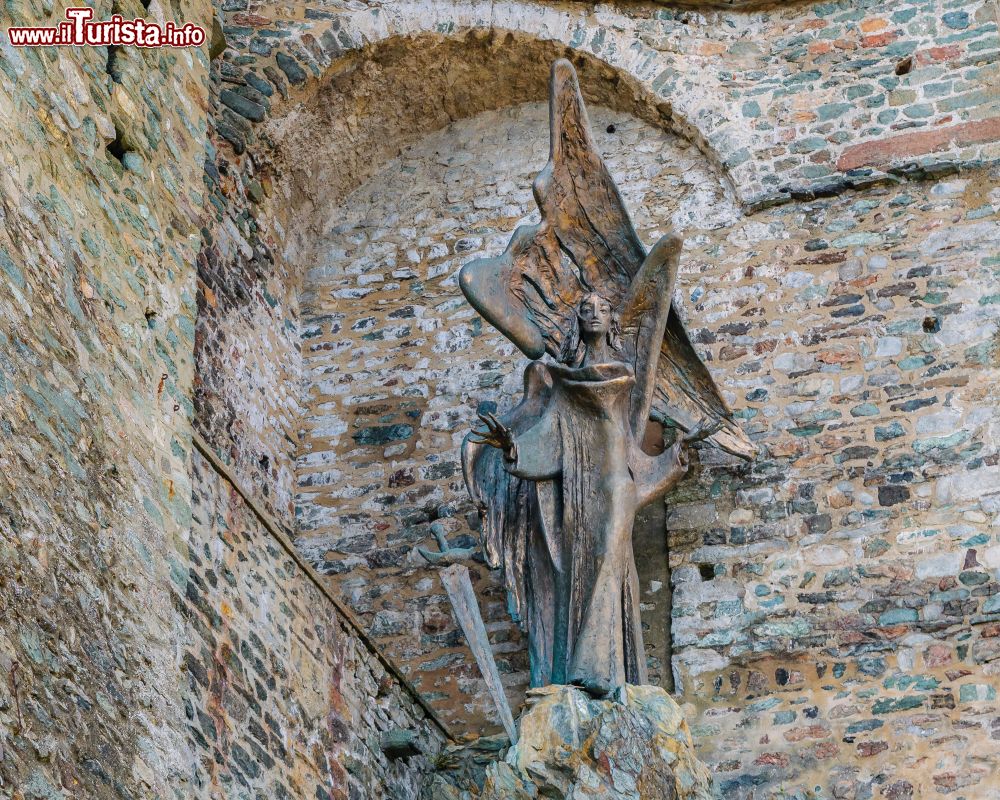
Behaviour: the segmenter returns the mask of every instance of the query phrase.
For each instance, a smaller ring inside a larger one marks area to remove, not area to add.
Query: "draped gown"
[[[627,682],[641,684],[647,680],[639,611],[639,588],[632,547],[632,530],[636,511],[678,481],[686,471],[679,458],[680,444],[653,458],[640,451],[629,421],[630,396],[636,377],[626,363],[613,362],[576,368],[533,361],[526,371],[524,399],[503,419],[514,437],[513,459],[506,459],[500,451],[467,441],[464,456],[472,494],[490,495],[501,487],[509,502],[490,506],[483,526],[488,560],[506,568],[508,587],[513,588],[512,609],[528,632],[533,686],[573,682],[600,696]]]

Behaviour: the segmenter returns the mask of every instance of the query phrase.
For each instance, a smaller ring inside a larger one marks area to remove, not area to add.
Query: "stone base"
[[[482,786],[466,784],[452,795],[441,778],[435,797],[468,800],[534,800],[541,798],[556,800],[711,800],[711,779],[707,768],[696,759],[689,729],[677,704],[662,688],[651,686],[625,686],[609,699],[595,700],[581,690],[570,686],[550,686],[528,692],[528,707],[519,720],[519,743],[508,751],[506,758],[488,765]]]

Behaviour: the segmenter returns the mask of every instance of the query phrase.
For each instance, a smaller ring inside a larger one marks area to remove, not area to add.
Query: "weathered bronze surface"
[[[533,184],[542,222],[519,228],[501,257],[470,262],[461,270],[461,288],[472,306],[534,361],[525,370],[523,399],[503,416],[481,415],[483,426],[467,437],[462,450],[466,483],[481,512],[486,557],[492,567],[503,567],[514,613],[528,632],[533,686],[572,682],[599,696],[625,683],[647,682],[639,612],[639,592],[631,540],[635,512],[673,486],[687,472],[687,444],[704,438],[745,459],[755,450],[736,424],[705,366],[697,356],[671,300],[681,248],[680,238],[667,234],[647,254],[632,225],[616,187],[593,142],[575,71],[569,62],[560,59],[552,66],[550,160]],[[649,456],[639,447],[651,416],[679,430],[678,441],[659,456]]]

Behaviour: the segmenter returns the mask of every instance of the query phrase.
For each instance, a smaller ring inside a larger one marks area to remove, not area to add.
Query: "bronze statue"
[[[480,414],[483,426],[467,436],[462,450],[466,483],[481,512],[486,557],[492,567],[503,567],[514,613],[528,633],[533,686],[571,682],[600,697],[626,682],[643,684],[647,681],[639,612],[639,590],[631,538],[636,510],[665,494],[687,471],[686,447],[706,437],[738,456],[750,458],[754,448],[735,424],[708,371],[696,355],[671,301],[681,246],[679,237],[666,235],[647,254],[633,228],[616,187],[594,146],[573,66],[561,59],[552,66],[550,160],[533,185],[543,221],[517,230],[503,256],[468,263],[459,279],[469,303],[534,361],[525,369],[523,400],[505,415]],[[640,447],[651,416],[679,430],[676,442],[661,455],[649,456]],[[555,362],[540,361],[546,352]]]

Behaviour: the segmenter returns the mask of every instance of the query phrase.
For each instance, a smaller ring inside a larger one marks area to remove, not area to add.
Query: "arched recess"
[[[279,190],[287,217],[285,228],[285,257],[308,263],[312,255],[307,243],[334,222],[317,215],[316,189],[321,186],[323,197],[345,196],[388,160],[427,133],[482,112],[547,98],[549,67],[556,58],[569,58],[577,69],[586,101],[644,120],[656,128],[674,132],[693,143],[715,167],[720,180],[732,187],[731,177],[697,127],[679,115],[676,109],[631,73],[584,50],[575,49],[558,40],[531,36],[517,31],[492,28],[448,35],[432,33],[389,37],[352,52],[331,64],[319,79],[308,85],[308,94],[289,104],[284,113],[273,115],[263,128],[274,172],[283,176]]]
[[[206,240],[199,258],[200,289],[195,407],[198,429],[248,483],[259,485],[265,507],[291,528],[298,401],[299,288],[314,256],[308,245],[330,225],[314,207],[314,196],[342,197],[406,143],[451,121],[486,110],[544,98],[550,61],[562,55],[576,62],[587,99],[687,136],[725,176],[720,157],[702,134],[715,124],[712,110],[698,111],[692,98],[701,95],[707,110],[710,94],[684,94],[684,103],[698,114],[686,118],[654,89],[665,58],[627,45],[628,41],[600,25],[586,6],[535,20],[536,3],[516,3],[501,10],[491,4],[471,3],[457,13],[455,4],[441,2],[418,14],[407,4],[283,16],[267,17],[267,7],[227,15],[229,44],[218,73],[218,112],[213,121],[219,151],[205,173],[211,196]],[[537,34],[517,32],[536,24]]]
[[[728,179],[701,148],[676,131],[674,110],[632,76],[561,43],[494,29],[480,33],[391,37],[335,61],[321,78],[304,83],[286,103],[275,103],[253,156],[269,186],[254,212],[280,263],[304,351],[272,353],[287,364],[304,355],[292,371],[301,378],[301,424],[285,438],[298,446],[298,544],[454,730],[473,730],[490,723],[490,706],[434,572],[417,554],[417,545],[435,547],[430,525],[438,521],[454,547],[475,545],[475,531],[457,463],[458,445],[480,400],[509,402],[518,389],[518,353],[466,308],[453,277],[465,259],[502,249],[516,223],[534,213],[529,182],[548,156],[547,86],[550,63],[560,56],[574,60],[598,135],[641,231],[651,242],[672,225],[693,230],[728,225],[740,211]],[[516,702],[526,686],[526,656],[497,578],[472,560],[479,595]],[[413,180],[435,184],[426,195],[410,193],[406,170],[413,167]]]

